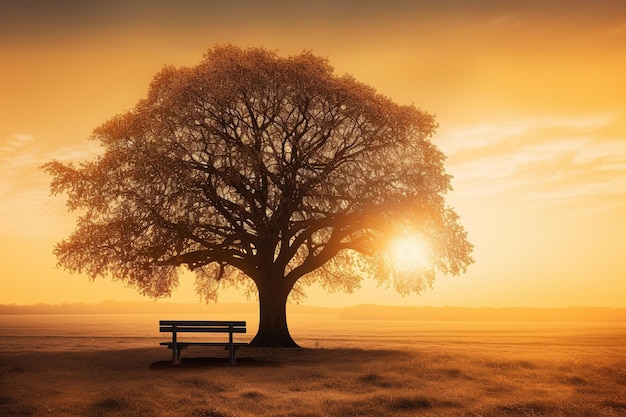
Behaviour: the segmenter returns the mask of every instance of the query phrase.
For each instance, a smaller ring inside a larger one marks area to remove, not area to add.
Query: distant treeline
[[[626,308],[594,307],[544,308],[526,308],[520,307],[494,308],[407,306],[359,305],[351,307],[331,308],[296,305],[290,304],[288,308],[288,314],[303,314],[321,316],[332,316],[340,319],[355,320],[363,319],[370,320],[479,321],[529,321],[582,322],[626,322]],[[256,314],[259,306],[255,303],[219,303],[215,304],[191,303],[185,304],[161,302],[128,302],[106,301],[98,304],[80,303],[18,305],[0,305],[0,314],[200,314],[235,313]]]
[[[341,309],[338,317],[347,319],[425,320],[454,321],[529,321],[582,322],[626,322],[626,308],[593,307],[541,308],[509,307],[505,308],[497,308],[485,307],[481,308],[461,307],[412,307],[365,305],[360,305],[352,307]]]

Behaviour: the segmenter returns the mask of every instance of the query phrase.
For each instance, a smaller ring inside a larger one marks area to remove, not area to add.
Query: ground
[[[202,417],[257,416],[287,417],[410,416],[626,416],[626,326],[622,324],[496,323],[406,322],[347,320],[310,322],[294,327],[293,334],[303,347],[291,349],[241,348],[235,368],[228,365],[227,352],[218,348],[190,348],[184,351],[181,366],[169,364],[170,352],[157,344],[163,337],[130,320],[107,327],[107,317],[85,318],[84,325],[67,326],[52,335],[44,336],[51,326],[20,333],[7,327],[0,352],[0,416],[198,416]],[[93,335],[94,320],[97,328],[106,329],[109,334]]]

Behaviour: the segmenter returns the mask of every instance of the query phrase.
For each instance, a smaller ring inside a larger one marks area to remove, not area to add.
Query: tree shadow
[[[227,353],[218,348],[214,350],[193,349],[185,350],[180,365],[172,365],[171,351],[161,346],[117,349],[113,348],[93,349],[81,351],[77,350],[49,351],[28,350],[19,352],[3,353],[0,362],[0,374],[14,372],[18,373],[60,369],[84,372],[129,372],[145,370],[212,368],[231,367]],[[275,348],[243,347],[238,350],[236,365],[232,368],[251,368],[297,366],[302,367],[345,366],[371,364],[400,359],[416,353],[399,350],[359,348]]]
[[[247,357],[237,358],[236,365],[230,365],[229,358],[212,357],[204,356],[191,356],[181,358],[181,363],[177,365],[173,364],[171,360],[160,361],[151,363],[149,368],[154,370],[179,369],[217,368],[226,367],[252,368],[265,367],[277,367],[283,365],[279,362],[267,360],[258,360],[254,358]]]
[[[304,365],[309,366],[321,366],[325,364],[332,366],[356,364],[360,366],[369,362],[374,363],[405,358],[409,353],[400,350],[353,348],[276,348],[254,347],[241,347],[237,354],[236,367],[252,368],[259,367],[275,367]],[[206,351],[194,356],[193,351],[189,351],[186,356],[182,357],[180,364],[174,365],[171,360],[164,360],[152,363],[149,369],[191,369],[198,368],[231,367],[228,357],[220,357],[216,350],[215,356],[207,356]]]

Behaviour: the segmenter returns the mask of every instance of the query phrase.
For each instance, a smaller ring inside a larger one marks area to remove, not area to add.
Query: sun
[[[404,269],[412,269],[421,268],[427,266],[429,262],[429,257],[430,249],[424,240],[424,239],[417,235],[405,235],[396,238],[391,241],[390,250],[390,257],[395,266]]]

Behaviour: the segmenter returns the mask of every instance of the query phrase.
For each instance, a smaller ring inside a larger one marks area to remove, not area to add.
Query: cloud
[[[596,210],[603,210],[626,205],[626,130],[622,121],[616,116],[601,115],[592,117],[570,118],[551,118],[545,117],[502,120],[498,123],[455,127],[442,132],[438,140],[442,149],[448,156],[448,170],[454,177],[455,193],[470,198],[507,192],[515,194],[519,199],[542,205],[568,205],[572,207],[592,207]]]
[[[550,130],[566,130],[575,134],[585,131],[595,130],[606,126],[612,123],[612,117],[605,115],[575,118],[539,117],[507,117],[493,122],[467,126],[459,126],[441,129],[437,141],[449,156],[469,150],[483,149],[489,146],[494,146],[511,143],[512,140],[528,142],[538,132]]]
[[[619,36],[625,34],[626,34],[626,24],[620,24],[622,25],[611,26],[603,33],[609,36]]]
[[[0,218],[4,219],[0,225],[0,234],[14,234],[31,236],[44,234],[56,231],[60,223],[67,217],[63,198],[51,198],[49,194],[50,178],[40,169],[41,165],[53,159],[65,162],[84,160],[92,158],[97,152],[97,145],[90,143],[48,151],[33,137],[26,134],[19,133],[7,136],[0,141],[0,176],[3,180],[0,184]]]
[[[14,134],[12,137],[13,141],[9,140],[8,143],[10,147],[11,144],[19,146],[19,144],[31,141],[35,139],[31,136],[26,134],[21,134],[17,133],[19,134]]]
[[[518,13],[511,13],[509,14],[499,15],[492,18],[490,22],[493,26],[497,27],[514,28],[520,27],[522,23],[520,17]]]
[[[3,196],[17,189],[33,175],[25,168],[37,163],[37,154],[41,152],[38,147],[34,144],[34,137],[24,134],[15,134],[0,142],[0,175],[3,179],[0,188]]]

